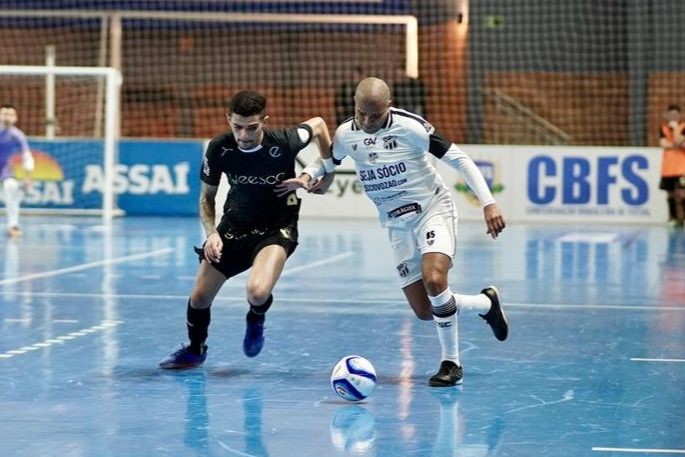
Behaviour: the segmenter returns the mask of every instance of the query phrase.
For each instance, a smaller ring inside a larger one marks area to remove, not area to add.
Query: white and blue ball
[[[359,401],[368,397],[372,392],[376,384],[376,372],[374,367],[366,358],[355,355],[350,355],[342,358],[335,366],[331,375],[331,384],[335,392],[342,398],[349,401]]]

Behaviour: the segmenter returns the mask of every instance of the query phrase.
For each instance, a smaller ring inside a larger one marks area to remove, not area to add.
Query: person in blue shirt
[[[25,134],[15,126],[18,119],[17,111],[15,107],[9,104],[0,105],[0,181],[2,185],[2,191],[7,213],[7,235],[11,237],[17,237],[21,235],[21,231],[19,227],[19,212],[20,204],[23,194],[22,187],[11,166],[11,157],[17,153],[21,154],[23,168],[25,172],[23,178],[23,186],[26,190],[31,184],[30,175],[34,168],[34,161]]]

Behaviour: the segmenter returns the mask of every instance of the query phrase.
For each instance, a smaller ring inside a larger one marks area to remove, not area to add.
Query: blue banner
[[[198,199],[200,187],[199,171],[204,145],[203,141],[165,141],[121,140],[119,147],[119,158],[114,177],[114,190],[117,196],[117,206],[127,214],[136,215],[196,215],[198,211]],[[103,141],[87,140],[31,140],[30,145],[36,162],[32,187],[25,195],[23,206],[31,208],[86,210],[102,209],[102,191],[104,186]],[[12,166],[17,174],[21,175],[21,162],[18,154],[12,158]]]

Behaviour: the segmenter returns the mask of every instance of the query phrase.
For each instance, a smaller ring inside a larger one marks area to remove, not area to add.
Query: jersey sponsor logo
[[[407,262],[402,262],[404,263],[401,263],[396,267],[399,274],[401,278],[405,278],[408,276],[409,272],[409,268]]]
[[[420,204],[416,203],[412,203],[405,205],[401,206],[392,210],[387,213],[388,218],[396,218],[409,213],[415,212],[418,214],[422,212],[422,208]],[[433,243],[429,242],[429,246]],[[434,238],[434,231],[433,236]],[[428,233],[427,236],[428,239]]]
[[[387,165],[377,168],[361,169],[358,174],[361,181],[364,182],[398,176],[406,172],[407,168],[405,162],[399,162],[401,163]]]
[[[253,185],[274,185],[284,180],[285,176],[285,172],[274,175],[262,176],[244,175],[228,174],[228,182],[232,185],[240,184]]]
[[[358,146],[357,144],[354,144],[352,145],[352,149],[355,153],[357,150]]]
[[[277,158],[281,156],[282,154],[278,146],[272,146],[269,151],[269,155],[273,158]]]
[[[398,180],[394,179],[378,183],[368,184],[364,184],[363,188],[366,192],[370,192],[390,189],[401,185],[406,183],[408,180],[407,178],[403,178]]]
[[[376,144],[376,138],[365,138],[363,142],[365,146],[372,146]]]
[[[387,136],[382,138],[383,142],[383,148],[387,150],[391,150],[397,148],[398,144],[396,135],[389,135]]]
[[[376,164],[378,160],[379,159],[378,154],[379,153],[373,152],[372,152],[368,154],[368,158],[369,162]]]
[[[207,157],[206,156],[203,158],[202,167],[202,171],[203,175],[208,176],[210,176],[210,169]]]
[[[408,192],[406,191],[399,191],[387,196],[375,197],[372,199],[376,205],[381,205],[382,203],[400,198],[408,194]]]

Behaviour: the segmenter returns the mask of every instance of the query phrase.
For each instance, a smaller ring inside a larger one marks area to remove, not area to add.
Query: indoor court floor
[[[491,457],[685,455],[685,233],[664,226],[510,225],[496,242],[484,235],[484,224],[462,222],[459,227],[458,254],[450,274],[452,290],[472,295],[491,283],[500,287],[510,323],[510,339],[500,343],[473,310],[460,312],[460,349],[465,374],[462,387],[429,388],[426,381],[439,365],[439,346],[433,323],[418,321],[404,302],[385,235],[376,221],[302,220],[299,245],[274,292],[275,303],[268,315],[264,352],[252,360],[242,354],[245,274],[228,282],[213,305],[207,362],[200,368],[183,371],[161,371],[156,364],[186,340],[185,309],[198,261],[191,248],[204,240],[196,218],[120,218],[109,231],[95,218],[24,217],[24,237],[0,242],[0,457],[149,457],[160,456],[327,457],[344,456]],[[372,396],[359,404],[339,399],[329,385],[330,370],[343,355],[362,354],[374,364],[380,378]]]

